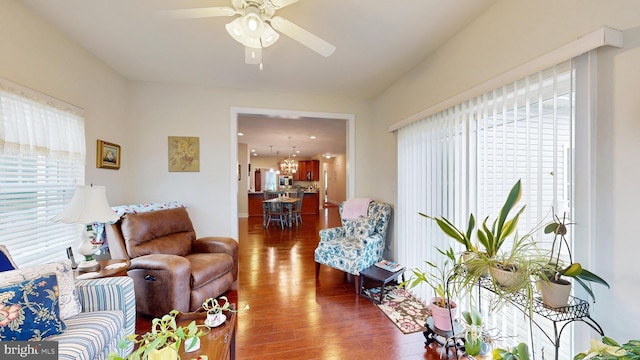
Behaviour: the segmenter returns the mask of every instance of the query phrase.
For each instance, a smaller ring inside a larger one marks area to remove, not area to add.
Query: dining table
[[[277,198],[268,199],[262,201],[263,221],[263,228],[267,228],[267,214],[268,208],[270,203],[278,202],[282,202],[282,204],[287,210],[290,215],[294,205],[298,200],[297,198],[283,197],[275,197]],[[287,215],[287,224],[290,228],[292,225],[291,216]]]

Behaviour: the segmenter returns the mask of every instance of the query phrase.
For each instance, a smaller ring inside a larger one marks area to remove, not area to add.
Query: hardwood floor
[[[350,359],[440,359],[434,349],[425,349],[422,332],[405,335],[370,301],[356,295],[353,283],[344,282],[344,273],[322,265],[319,280],[315,280],[315,265],[313,254],[319,240],[318,230],[340,225],[337,207],[321,209],[320,216],[303,215],[303,225],[283,230],[275,226],[263,230],[261,217],[255,217],[239,219],[239,258],[240,266],[238,290],[229,292],[226,296],[241,307],[248,303],[252,309],[239,313],[236,340],[236,358],[245,360],[260,359]],[[142,318],[138,323],[138,333],[145,332],[149,321]]]

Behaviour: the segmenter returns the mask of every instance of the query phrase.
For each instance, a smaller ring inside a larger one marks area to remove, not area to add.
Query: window
[[[84,120],[80,111],[72,106],[7,81],[2,79],[0,86],[0,242],[6,245],[17,264],[21,266],[52,261],[66,258],[65,247],[76,245],[79,240],[80,226],[52,222],[51,218],[60,212],[69,201],[76,185],[84,183],[85,146]]]
[[[424,260],[437,262],[443,258],[434,248],[446,249],[451,245],[460,252],[465,249],[444,235],[435,223],[418,216],[419,212],[435,216],[444,216],[458,224],[465,225],[471,211],[481,220],[488,215],[493,222],[513,184],[520,178],[524,187],[521,203],[528,206],[519,223],[519,234],[527,233],[545,219],[550,222],[552,207],[557,212],[567,211],[567,215],[572,218],[573,173],[574,125],[575,73],[571,62],[566,62],[466,101],[424,119],[398,129],[398,203],[396,207],[397,249],[397,260],[410,268],[422,267]],[[490,325],[511,336],[517,336],[510,341],[528,341],[530,331],[527,320],[517,309],[505,307],[489,319]],[[552,358],[554,348],[534,326],[533,331],[537,351],[545,349],[544,358]],[[432,298],[430,287],[424,286],[413,291],[424,300]],[[560,358],[569,358],[570,345],[560,346]],[[541,320],[540,324],[550,326],[548,330],[553,335],[552,323]],[[570,341],[571,336],[565,331],[562,341]],[[511,244],[505,243],[502,248],[509,248]],[[538,241],[541,246],[551,246]]]

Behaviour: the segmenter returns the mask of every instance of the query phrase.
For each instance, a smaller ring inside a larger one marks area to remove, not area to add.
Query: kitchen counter
[[[319,215],[319,192],[317,191],[310,192],[304,191],[304,197],[302,203],[302,215]],[[262,216],[262,202],[264,198],[263,192],[248,192],[248,216]]]

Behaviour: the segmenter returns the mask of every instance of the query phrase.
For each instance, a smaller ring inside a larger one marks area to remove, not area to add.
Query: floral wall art
[[[200,172],[199,155],[199,137],[180,137],[168,136],[168,154],[169,172]]]

